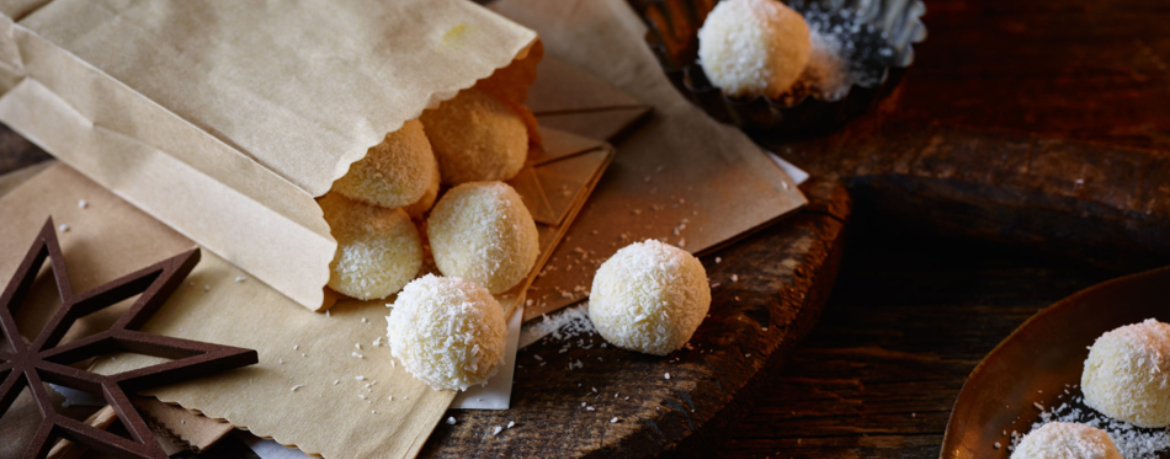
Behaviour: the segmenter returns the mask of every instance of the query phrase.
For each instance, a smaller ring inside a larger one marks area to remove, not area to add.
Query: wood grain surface
[[[814,326],[830,290],[841,256],[844,227],[852,206],[842,188],[834,183],[813,181],[802,188],[813,204],[786,219],[702,260],[713,285],[712,311],[685,348],[662,358],[602,346],[599,334],[563,341],[547,338],[520,351],[511,407],[508,411],[448,411],[456,424],[441,423],[424,448],[421,457],[644,457],[658,454],[713,455],[730,425],[749,411],[753,400],[765,392],[774,372]],[[514,427],[492,436],[493,427],[513,423]]]
[[[1170,17],[1170,3],[1139,0],[1108,2],[1081,0],[1054,2],[1031,0],[1004,2],[946,0],[927,2],[928,39],[916,47],[916,60],[898,89],[873,112],[834,132],[802,139],[757,138],[815,176],[845,181],[859,206],[950,233],[1036,247],[1129,271],[1170,263],[1170,34],[1163,25]]]

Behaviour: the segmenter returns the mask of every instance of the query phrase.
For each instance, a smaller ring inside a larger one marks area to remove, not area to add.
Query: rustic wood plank
[[[1163,25],[1170,17],[1170,10],[1164,3],[1127,0],[1106,3],[1087,0],[1054,3],[1034,0],[1011,2],[972,2],[954,0],[929,2],[925,20],[931,36],[916,48],[916,59],[901,85],[875,111],[830,134],[801,139],[761,137],[757,139],[816,176],[844,181],[861,209],[884,214],[913,227],[1022,245],[1035,245],[1121,270],[1139,270],[1170,263],[1170,89],[1170,41]]]
[[[511,409],[503,412],[449,411],[457,424],[440,423],[421,453],[425,457],[569,456],[624,457],[713,454],[733,422],[748,412],[755,397],[767,392],[774,372],[815,324],[832,284],[842,250],[844,225],[852,206],[840,185],[814,183],[805,188],[813,205],[781,222],[703,260],[714,286],[712,312],[690,342],[695,349],[684,349],[662,358],[602,347],[598,335],[565,343],[547,338],[520,352]],[[492,426],[504,426],[515,421],[513,428],[491,437]],[[570,363],[582,362],[583,368],[568,370]]]
[[[856,215],[850,224],[851,235],[840,276],[819,324],[785,366],[773,390],[756,400],[754,410],[732,429],[731,438],[719,452],[720,457],[827,458],[936,458],[953,401],[967,376],[987,352],[1036,311],[1076,291],[1120,274],[1044,253],[1036,249],[1021,249],[987,242],[908,233],[888,221]]]

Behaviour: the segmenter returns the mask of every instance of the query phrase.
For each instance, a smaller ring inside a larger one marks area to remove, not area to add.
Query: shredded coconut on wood
[[[589,316],[598,331],[608,342],[623,348],[658,355],[665,355],[683,346],[691,337],[708,312],[711,299],[711,294],[705,270],[699,260],[685,251],[654,240],[647,240],[621,249],[603,264],[595,275],[590,297]]]

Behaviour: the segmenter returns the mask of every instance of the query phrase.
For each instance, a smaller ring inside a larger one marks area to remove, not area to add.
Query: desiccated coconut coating
[[[506,292],[526,278],[534,265],[539,252],[539,240],[534,220],[517,192],[510,186],[501,182],[471,182],[451,188],[436,204],[427,220],[427,233],[437,268],[446,276],[459,277],[483,286],[494,294]]]
[[[330,264],[329,287],[342,294],[362,300],[384,298],[398,291],[418,274],[423,258],[423,250],[417,228],[403,210],[377,207],[350,200],[336,193],[330,193],[318,201],[338,246],[334,259]]]
[[[484,384],[495,374],[504,357],[506,326],[501,305],[485,288],[462,279],[447,277],[438,277],[429,274],[408,284],[397,297],[388,320],[387,332],[392,353],[412,375],[436,389],[450,389],[465,390],[471,385]]]
[[[403,207],[419,201],[428,189],[431,179],[437,172],[437,163],[421,123],[416,120],[409,120],[397,131],[386,135],[382,143],[370,148],[364,158],[351,164],[348,173],[334,183],[333,190],[350,199],[387,208]]]
[[[1120,452],[1105,431],[1082,424],[1053,422],[1046,424],[1026,435],[1011,454],[1011,459],[1122,459]]]
[[[412,219],[418,220],[422,220],[426,213],[431,209],[437,198],[440,188],[440,176],[437,166],[433,172],[430,183],[427,188],[423,196],[417,201],[403,208]]]
[[[802,16],[777,0],[726,0],[721,2],[710,12],[698,33],[700,62],[708,79],[728,95],[736,97],[754,97],[763,95],[773,98],[779,97],[799,78],[809,60],[811,47],[809,29]]]
[[[680,348],[689,340],[708,312],[711,296],[705,270],[700,261],[684,250],[653,240],[647,240],[621,249],[601,265],[594,278],[590,295],[589,312],[592,323],[605,340],[619,347],[656,355],[665,355]]]
[[[524,165],[528,150],[528,136],[525,122],[508,105],[492,96],[474,88],[462,91],[452,99],[442,103],[438,108],[424,111],[421,120],[438,160],[442,181],[445,185],[479,181],[508,180],[515,176]]]
[[[1144,322],[1121,327],[1103,334],[1092,346],[1083,370],[1081,383],[1086,405],[1106,415],[1141,427],[1158,428],[1170,425],[1170,325],[1150,318]]]

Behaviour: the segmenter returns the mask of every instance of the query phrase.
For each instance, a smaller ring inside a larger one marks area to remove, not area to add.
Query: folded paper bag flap
[[[19,22],[0,16],[0,120],[98,183],[305,306],[318,311],[336,245],[312,197],[323,195],[371,147],[422,111],[499,72],[515,75],[516,83],[499,85],[501,93],[514,98],[531,83],[530,75],[540,56],[536,34],[468,1],[450,0],[350,1],[305,0],[283,8],[269,8],[265,3],[206,0],[154,0],[142,2],[55,0],[33,9],[19,7]]]

